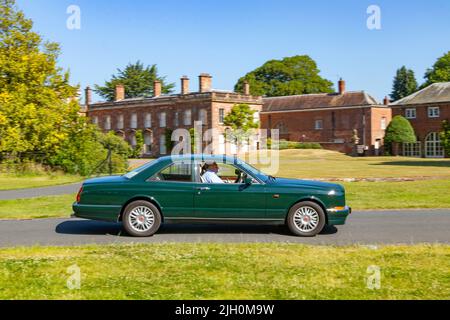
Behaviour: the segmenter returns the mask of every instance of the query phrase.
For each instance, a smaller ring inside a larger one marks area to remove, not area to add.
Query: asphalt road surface
[[[450,243],[450,209],[444,210],[377,211],[354,212],[349,219],[347,225],[327,228],[318,236],[314,238],[302,238],[291,236],[284,226],[234,225],[176,224],[163,226],[155,236],[148,238],[132,238],[125,235],[119,224],[75,219],[56,219],[9,221],[0,221],[0,247],[30,246],[37,245],[50,245],[55,246],[70,245],[127,243],[149,243],[182,242],[194,243],[203,242],[235,243],[244,242],[248,243],[257,242],[268,243],[272,242],[299,243],[322,245],[376,244]]]
[[[83,183],[79,183],[53,186],[39,188],[25,189],[16,190],[0,191],[0,200],[25,199],[29,198],[49,196],[70,194],[77,193]]]

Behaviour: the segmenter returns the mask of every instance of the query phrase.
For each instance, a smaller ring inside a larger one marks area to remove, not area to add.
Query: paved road
[[[48,196],[57,195],[61,195],[77,193],[80,188],[82,183],[79,183],[64,185],[46,187],[38,188],[26,189],[16,190],[0,191],[0,200],[24,199],[29,198]]]
[[[131,238],[122,234],[120,225],[112,223],[107,223],[75,219],[54,219],[19,221],[0,221],[0,247],[43,245],[81,245],[86,244],[139,243],[184,242],[194,243],[199,242],[223,242],[227,243],[246,242],[282,242],[333,245],[364,244],[404,244],[427,243],[450,243],[450,209],[448,210],[392,211],[376,212],[355,212],[349,219],[347,225],[327,228],[322,234],[314,238],[299,238],[291,236],[284,227],[236,225],[171,225],[163,226],[159,233],[153,237],[142,239]]]

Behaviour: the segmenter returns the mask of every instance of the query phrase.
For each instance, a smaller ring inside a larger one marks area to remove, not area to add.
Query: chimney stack
[[[153,84],[154,97],[158,97],[161,96],[162,92],[162,86],[161,81],[157,80],[155,80]]]
[[[346,92],[346,83],[341,77],[338,83],[339,94],[342,95]]]
[[[125,89],[124,85],[120,84],[118,84],[117,86],[116,84],[115,95],[115,102],[120,101],[125,99]]]
[[[243,91],[244,95],[250,95],[250,85],[248,81],[244,81],[243,87]]]
[[[181,79],[181,94],[184,95],[189,94],[189,80],[190,80],[187,76],[183,76]]]
[[[199,77],[199,89],[200,93],[210,92],[212,88],[212,76],[206,73],[202,73]]]
[[[92,100],[92,90],[88,85],[85,90],[85,99],[86,113],[89,109],[90,104],[91,106]]]
[[[388,106],[390,104],[390,100],[387,95],[384,99],[384,105]]]

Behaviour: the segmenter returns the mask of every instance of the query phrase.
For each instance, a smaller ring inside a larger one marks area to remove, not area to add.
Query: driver
[[[203,167],[202,169],[204,173],[203,172],[202,177],[204,181],[204,183],[213,184],[221,184],[225,182],[216,174],[219,172],[219,167],[217,163],[215,162],[206,162]]]

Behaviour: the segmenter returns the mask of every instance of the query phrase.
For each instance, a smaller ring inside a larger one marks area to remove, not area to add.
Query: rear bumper
[[[71,217],[75,218],[79,218],[104,221],[117,222],[122,208],[121,206],[116,206],[110,205],[106,206],[104,205],[100,206],[96,205],[86,205],[80,204],[75,202],[72,207],[74,213]]]
[[[348,217],[352,212],[352,210],[349,206],[345,206],[347,207],[336,209],[329,209],[327,210],[328,216],[328,225],[343,225],[345,224]]]

